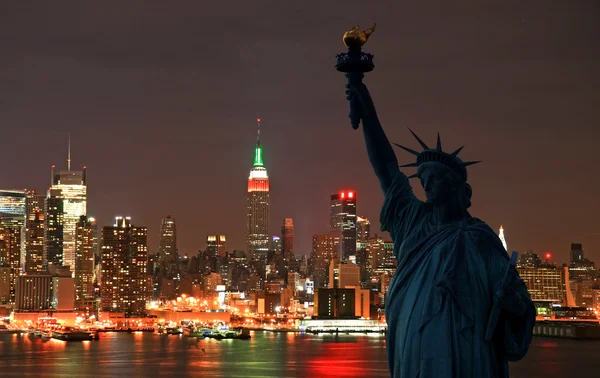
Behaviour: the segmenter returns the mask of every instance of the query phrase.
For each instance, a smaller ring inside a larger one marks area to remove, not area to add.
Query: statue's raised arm
[[[418,216],[419,210],[423,203],[417,199],[407,177],[399,169],[397,158],[378,118],[374,104],[367,88],[363,82],[350,77],[354,73],[349,73],[347,88],[347,94],[351,104],[351,113],[359,116],[362,121],[363,133],[369,159],[383,191],[385,198],[381,213],[380,221],[382,231],[389,231],[396,246],[400,245],[414,224],[413,219]],[[395,247],[395,256],[399,258],[399,248]]]
[[[378,118],[375,107],[369,92],[365,84],[360,81],[356,84],[347,84],[347,93],[349,100],[356,99],[356,101],[351,101],[351,105],[355,108],[350,110],[358,115],[362,119],[363,133],[370,162],[384,192],[386,194],[394,180],[403,175],[398,166],[397,158]],[[350,83],[354,81],[349,78]],[[406,180],[406,185],[410,186]]]

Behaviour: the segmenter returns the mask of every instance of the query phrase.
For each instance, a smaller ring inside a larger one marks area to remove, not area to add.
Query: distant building
[[[44,197],[34,190],[28,190],[26,194],[25,219],[25,238],[22,250],[21,260],[22,270],[29,273],[40,273],[44,271],[44,262],[45,204]]]
[[[288,262],[295,261],[294,250],[294,224],[292,218],[285,218],[281,227],[282,251],[283,255]]]
[[[71,170],[70,140],[67,163],[67,170],[61,170],[56,174],[52,165],[52,182],[47,194],[46,202],[45,247],[44,254],[48,265],[56,265],[69,266],[73,274],[75,267],[75,260],[76,228],[81,216],[85,216],[87,209],[87,199],[86,166],[80,171]]]
[[[77,224],[76,235],[76,248],[75,271],[75,308],[81,309],[85,308],[87,303],[94,298],[94,293],[95,247],[94,243],[95,235],[95,228],[92,222],[86,216],[82,216]]]
[[[102,266],[101,307],[103,311],[122,312],[130,314],[144,314],[147,297],[147,231],[146,227],[136,227],[131,224],[130,218],[117,217],[114,226],[102,227],[102,250],[101,254]]]
[[[204,285],[203,289],[205,293],[213,291],[216,291],[218,285],[222,285],[222,279],[221,275],[215,272],[213,272],[208,275],[204,276]]]
[[[356,292],[354,288],[344,289],[338,289],[320,288],[315,290],[314,303],[314,312],[318,318],[326,319],[329,318],[355,318],[356,309],[355,296]]]
[[[175,220],[169,215],[161,219],[159,246],[158,252],[159,254],[159,259],[162,265],[170,268],[177,263],[177,232]]]
[[[329,273],[329,277],[328,288],[340,288],[359,287],[361,286],[360,273],[360,269],[358,265],[350,263],[342,264],[337,263],[333,259],[330,264]]]
[[[585,280],[591,280],[596,278],[597,274],[594,262],[586,258],[585,258],[583,249],[582,244],[578,243],[571,243],[571,248],[570,252],[571,256],[571,260],[569,266],[570,275],[571,279],[580,281]]]
[[[539,267],[527,267],[525,265],[517,268],[520,277],[525,283],[532,300],[552,301],[553,303],[562,304],[565,300],[563,293],[563,274],[561,268],[551,265],[543,265]]]
[[[357,237],[357,243],[363,242],[367,242],[370,238],[371,237],[370,222],[366,217],[362,217],[358,216],[357,219],[356,223]]]
[[[207,238],[206,247],[206,251],[208,255],[217,259],[220,258],[226,257],[227,252],[227,248],[226,239],[225,235],[208,235]]]
[[[11,271],[10,267],[6,266],[0,266],[0,305],[7,305],[11,303],[11,276],[10,271]]]
[[[266,256],[269,247],[269,228],[270,206],[270,193],[269,178],[265,166],[264,168],[262,147],[260,143],[260,120],[259,118],[257,139],[254,156],[254,162],[248,180],[247,209],[247,251],[249,258],[253,259],[260,255]]]
[[[334,244],[335,240],[334,236],[327,234],[318,234],[313,236],[312,250],[310,257],[310,266],[309,270],[315,282],[315,287],[328,287],[329,269],[330,262],[335,258],[335,250]]]
[[[282,241],[280,237],[278,236],[272,236],[271,241],[271,250],[277,254],[280,254],[282,251]]]
[[[356,214],[356,193],[352,191],[343,191],[331,195],[330,212],[330,232],[337,234],[339,238],[339,244],[336,244],[336,252],[338,257],[342,263],[346,262],[350,256],[354,256],[356,252],[357,229],[356,224],[357,219]]]
[[[24,249],[24,245],[22,242],[23,232],[25,221],[25,213],[26,195],[25,191],[12,191],[4,190],[0,192],[0,267],[8,267],[10,270],[10,297],[8,302],[12,304],[15,300],[16,281],[21,271],[21,259]]]
[[[33,275],[26,275],[18,277],[17,283],[15,309],[21,311],[26,310],[33,311],[46,310],[51,308],[52,300],[52,276],[48,274],[35,274]]]

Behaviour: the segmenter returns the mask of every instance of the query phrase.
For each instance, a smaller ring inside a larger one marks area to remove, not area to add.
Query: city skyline
[[[465,141],[465,158],[484,161],[469,172],[474,192],[472,214],[486,221],[495,232],[503,223],[509,248],[523,252],[529,248],[541,254],[550,249],[558,262],[568,262],[569,242],[581,242],[590,260],[600,259],[600,227],[594,217],[595,190],[599,179],[593,175],[599,115],[595,91],[600,82],[596,68],[600,59],[594,43],[598,38],[592,5],[531,3],[490,13],[482,6],[370,4],[349,3],[343,9],[327,4],[265,7],[255,18],[246,17],[258,4],[241,6],[233,13],[222,8],[211,8],[217,14],[229,14],[228,21],[217,25],[191,7],[161,11],[160,7],[144,7],[134,34],[123,17],[141,9],[128,3],[119,15],[103,12],[102,5],[82,5],[79,24],[61,6],[28,8],[24,5],[4,5],[0,33],[10,36],[0,68],[2,88],[0,120],[5,128],[5,154],[24,158],[8,165],[0,180],[0,188],[33,188],[45,194],[49,166],[63,166],[68,131],[72,131],[74,166],[90,166],[87,214],[95,216],[103,227],[117,215],[127,215],[149,228],[149,249],[157,251],[160,219],[168,213],[178,220],[178,240],[180,253],[195,254],[208,234],[225,233],[230,249],[245,249],[245,183],[255,135],[252,119],[262,116],[265,157],[272,185],[270,235],[278,235],[279,219],[294,218],[296,255],[309,253],[313,235],[327,230],[329,194],[350,187],[362,196],[357,212],[372,222],[372,233],[378,233],[378,216],[383,197],[366,158],[361,135],[349,128],[343,78],[333,70],[334,55],[343,50],[341,34],[356,22],[366,25],[376,20],[380,28],[368,44],[378,68],[366,77],[387,132],[393,141],[411,144],[404,126],[409,126],[426,140],[434,140],[437,130],[452,148]],[[46,18],[57,22],[52,31],[44,28]],[[199,37],[208,29],[212,44]],[[198,193],[188,198],[178,197],[182,191]],[[397,150],[400,164],[410,157]],[[25,142],[24,133],[38,136]],[[95,13],[104,15],[99,25]]]

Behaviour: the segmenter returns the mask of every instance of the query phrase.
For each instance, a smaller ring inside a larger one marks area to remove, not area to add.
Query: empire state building
[[[248,257],[253,258],[267,254],[269,243],[269,197],[270,193],[269,180],[266,168],[264,167],[262,149],[260,142],[260,119],[258,119],[258,128],[257,141],[254,156],[254,163],[249,175],[248,184],[247,207],[247,224],[248,228],[247,239],[247,245]]]

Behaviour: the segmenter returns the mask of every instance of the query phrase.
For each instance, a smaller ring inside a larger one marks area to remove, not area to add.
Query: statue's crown
[[[464,162],[457,156],[464,147],[464,145],[451,153],[443,152],[439,132],[437,138],[436,148],[434,149],[427,146],[410,128],[409,130],[424,150],[420,153],[411,149],[395,143],[393,144],[416,156],[417,158],[416,162],[403,165],[399,167],[418,167],[422,164],[430,162],[437,162],[449,168],[456,173],[466,181],[467,179],[467,171],[465,167],[476,164],[481,162],[479,161]],[[418,177],[418,173],[407,177],[410,178]]]

